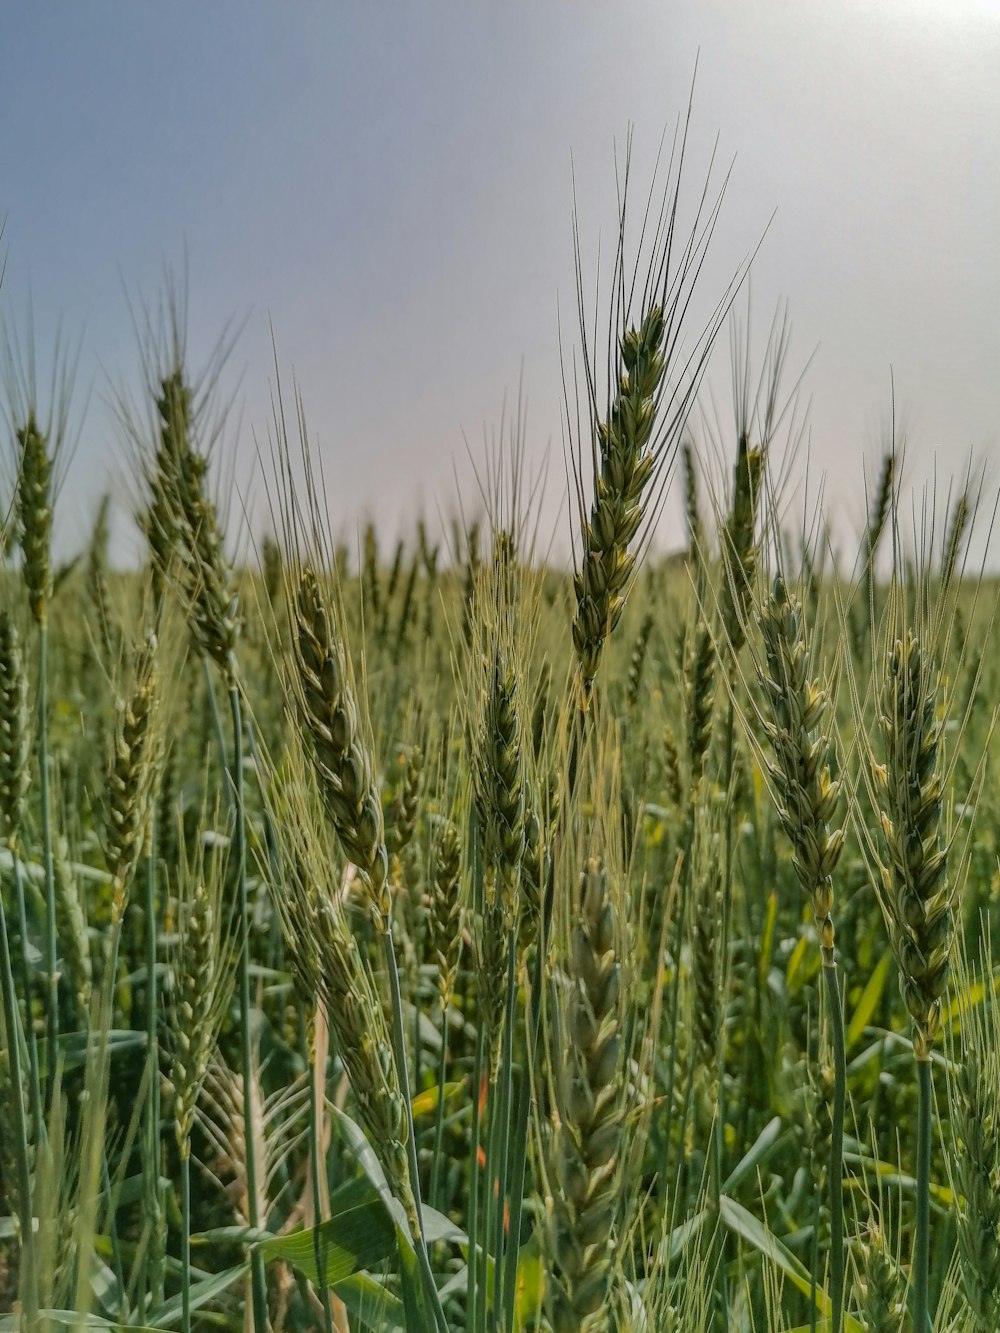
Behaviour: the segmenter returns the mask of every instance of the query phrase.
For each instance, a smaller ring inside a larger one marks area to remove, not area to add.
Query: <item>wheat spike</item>
[[[915,633],[909,629],[889,647],[881,697],[880,725],[885,749],[885,763],[869,762],[873,788],[880,805],[879,816],[886,858],[881,866],[881,897],[889,928],[890,940],[899,968],[902,995],[915,1027],[914,1051],[918,1059],[927,1060],[939,1026],[941,1001],[947,982],[955,930],[954,915],[947,880],[947,848],[941,841],[942,775],[939,759],[942,726],[936,715],[937,672]]]
[[[105,661],[110,661],[113,654],[112,634],[113,620],[108,583],[108,545],[109,537],[108,516],[111,498],[106,494],[101,501],[87,553],[86,569],[88,594],[96,617],[99,644]]]
[[[181,455],[177,481],[179,511],[183,521],[183,549],[192,636],[199,651],[212,659],[230,683],[235,679],[235,655],[239,629],[239,601],[232,572],[223,552],[222,535],[215,505],[208,496],[206,483],[207,459],[190,448]]]
[[[9,611],[0,611],[0,825],[0,833],[9,845],[16,839],[20,828],[29,781],[29,743],[27,723],[27,686],[21,662],[19,639],[14,621]]]
[[[716,653],[710,626],[704,621],[699,621],[684,683],[685,707],[686,747],[691,797],[695,799],[702,777],[711,739],[712,718],[715,699],[715,679]]]
[[[840,804],[840,783],[830,776],[835,754],[829,729],[830,691],[810,674],[812,662],[800,601],[789,593],[784,581],[779,575],[758,618],[765,652],[759,672],[766,700],[762,725],[773,756],[768,766],[781,824],[794,850],[793,865],[803,891],[810,896],[815,923],[825,957],[832,962],[835,936],[832,914],[832,876],[843,846],[844,828],[830,828]]]
[[[38,424],[33,411],[29,411],[26,422],[17,431],[19,455],[18,504],[19,533],[23,564],[22,569],[32,617],[41,628],[47,623],[48,606],[53,590],[51,547],[53,512],[53,468],[47,439]]]
[[[434,952],[438,969],[439,989],[442,1013],[446,1011],[453,996],[461,949],[462,911],[461,878],[461,842],[455,825],[449,820],[445,824],[435,844],[432,883],[431,921]]]
[[[363,741],[358,711],[349,677],[343,641],[337,633],[314,572],[307,568],[300,573],[294,599],[296,687],[299,703],[297,721],[314,764],[324,805],[347,857],[360,871],[376,928],[383,931],[388,925],[392,903],[388,882],[388,859],[381,802],[375,779],[371,751]]]
[[[189,1157],[197,1105],[207,1078],[221,1027],[233,995],[236,953],[225,931],[221,910],[221,876],[217,871],[206,875],[202,866],[184,870],[179,911],[177,948],[173,966],[174,986],[170,1009],[171,1080],[175,1094],[174,1115],[176,1141],[182,1158]]]
[[[619,1195],[619,1170],[625,1119],[621,1076],[623,1055],[620,938],[606,871],[598,860],[591,860],[581,875],[568,957],[565,963],[565,994],[560,1003],[563,1050],[554,1052],[558,1120],[553,1129],[551,1177],[557,1189],[547,1211],[545,1244],[553,1263],[547,1298],[554,1333],[597,1333],[610,1327],[607,1299],[612,1267],[610,1243]]]
[[[150,494],[146,510],[139,516],[139,524],[146,538],[151,562],[154,603],[160,607],[173,570],[174,563],[179,554],[183,521],[179,492],[182,460],[190,449],[189,436],[192,412],[191,391],[185,382],[182,369],[178,367],[160,381],[160,393],[156,403],[159,426],[159,439],[148,482]]]
[[[899,1333],[905,1316],[904,1283],[897,1259],[888,1245],[882,1226],[871,1220],[860,1240],[861,1255],[858,1274],[855,1284],[855,1299],[861,1315],[866,1333]]]
[[[637,702],[654,622],[654,617],[647,612],[643,617],[633,648],[629,666],[626,695],[626,699],[629,709],[634,708]]]
[[[422,785],[424,762],[424,754],[421,745],[411,745],[406,753],[403,762],[403,775],[391,808],[386,840],[389,853],[399,862],[413,838],[416,829]]]
[[[590,692],[606,641],[620,619],[637,557],[628,548],[642,525],[645,512],[644,493],[656,470],[656,453],[652,447],[657,405],[666,369],[663,344],[665,329],[663,309],[656,303],[645,314],[638,328],[631,326],[620,340],[621,369],[616,394],[607,419],[597,424],[598,465],[590,514],[583,522],[581,562],[573,578],[577,603],[572,631],[585,693]]]
[[[114,884],[112,924],[121,920],[126,907],[131,881],[147,838],[150,807],[160,760],[159,695],[156,639],[151,635],[134,653],[133,687],[129,696],[119,702],[112,755],[107,781],[107,805],[105,825],[105,856]]]
[[[753,578],[757,563],[757,520],[765,458],[764,449],[750,446],[744,433],[739,440],[730,513],[721,534],[724,577],[721,596],[721,619],[725,638],[735,659],[745,640],[748,609],[752,594]]]

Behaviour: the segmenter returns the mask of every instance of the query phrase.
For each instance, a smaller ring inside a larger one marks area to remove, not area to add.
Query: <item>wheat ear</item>
[[[565,973],[565,994],[560,1003],[559,1037],[566,1049],[552,1052],[556,1072],[555,1107],[558,1113],[552,1137],[554,1195],[546,1211],[545,1246],[551,1255],[552,1271],[547,1297],[554,1333],[596,1333],[611,1328],[607,1300],[612,1267],[610,1243],[619,1194],[618,1180],[625,1120],[621,1080],[623,1051],[620,940],[606,869],[593,859],[581,873]]]
[[[105,825],[105,857],[113,881],[112,930],[118,930],[125,911],[133,877],[147,837],[151,803],[159,761],[159,687],[156,640],[151,635],[134,653],[133,683],[130,694],[119,701],[112,755],[107,778],[107,807]]]
[[[859,1273],[855,1281],[855,1295],[858,1307],[862,1314],[866,1333],[899,1333],[905,1314],[905,1303],[902,1297],[903,1282],[897,1257],[890,1248],[882,1225],[873,1220],[868,1225],[860,1243]]]
[[[53,587],[51,544],[53,517],[53,460],[46,435],[39,426],[33,411],[29,411],[25,424],[17,430],[19,454],[18,501],[19,534],[22,556],[22,571],[32,616],[39,628],[45,626]]]
[[[590,692],[606,641],[620,619],[637,558],[628,550],[645,517],[644,494],[656,471],[657,459],[653,445],[657,405],[666,372],[664,349],[665,322],[662,307],[654,303],[637,326],[630,327],[620,341],[620,370],[616,394],[606,419],[596,424],[596,446],[599,454],[590,513],[582,522],[582,555],[574,580],[577,603],[572,630],[585,695]]]
[[[29,738],[27,720],[27,684],[22,665],[19,637],[13,618],[7,610],[0,611],[0,833],[8,845],[15,843],[20,829],[30,777],[29,764]]]
[[[357,704],[351,687],[345,651],[314,572],[308,567],[300,572],[294,598],[295,663],[297,670],[298,723],[313,763],[324,805],[347,857],[359,870],[376,928],[382,934],[388,929],[392,903],[388,879],[388,860],[381,800],[375,780],[371,752],[363,740]]]
[[[49,751],[48,720],[48,610],[53,591],[51,546],[54,496],[54,461],[60,437],[52,444],[37,422],[34,410],[29,408],[23,425],[17,430],[18,460],[18,522],[23,574],[30,610],[38,630],[38,756],[43,848],[46,885],[46,926],[44,956],[47,976],[47,1097],[51,1097],[59,1026],[59,987],[53,845],[48,766]]]
[[[868,756],[869,779],[882,836],[877,889],[899,971],[901,992],[913,1024],[918,1083],[917,1165],[917,1214],[913,1261],[913,1314],[915,1333],[926,1333],[930,1325],[928,1289],[930,1254],[930,1189],[932,1110],[931,1050],[940,1024],[941,1002],[947,983],[955,934],[952,894],[947,877],[947,846],[941,835],[943,768],[941,757],[942,724],[937,715],[938,676],[936,666],[916,633],[908,627],[888,645],[881,687],[879,720],[886,762],[879,764],[871,751]]]
[[[870,764],[885,852],[881,871],[881,898],[899,971],[902,996],[915,1027],[914,1048],[917,1061],[927,1062],[939,1027],[941,1003],[948,979],[955,926],[951,895],[947,880],[947,848],[941,836],[943,774],[940,757],[942,726],[937,714],[938,670],[916,634],[910,629],[889,647],[881,697],[880,723],[886,762]]]

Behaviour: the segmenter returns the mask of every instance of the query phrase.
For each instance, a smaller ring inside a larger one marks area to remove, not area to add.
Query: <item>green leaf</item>
[[[396,1248],[395,1226],[381,1199],[366,1182],[357,1182],[370,1192],[367,1197],[335,1212],[319,1226],[301,1230],[264,1241],[262,1248],[266,1260],[282,1258],[315,1284],[320,1280],[317,1256],[321,1264],[326,1285],[334,1286],[361,1269],[370,1269],[384,1262]]]
[[[382,1199],[391,1215],[395,1216],[398,1203],[389,1186],[381,1165],[363,1130],[352,1118],[339,1108],[335,1106],[331,1108],[333,1113],[333,1123],[339,1131],[352,1155],[369,1181]]]
[[[879,1002],[885,987],[887,975],[892,962],[892,953],[885,951],[868,979],[856,1006],[846,1033],[846,1043],[848,1051],[858,1042],[866,1029]]]
[[[865,1172],[874,1171],[881,1182],[886,1185],[913,1194],[916,1190],[916,1181],[913,1175],[901,1172],[897,1166],[880,1160],[854,1153],[845,1152],[845,1162],[859,1162]],[[954,1207],[956,1200],[954,1191],[948,1186],[940,1184],[933,1180],[929,1184],[931,1199],[946,1210]],[[862,1182],[850,1181],[847,1187],[852,1189],[864,1189]]]
[[[957,1030],[961,1025],[962,1016],[970,1010],[983,1004],[987,995],[987,987],[984,980],[973,981],[943,1009],[941,1017],[942,1026],[949,1025]],[[1000,995],[1000,969],[992,974],[988,990],[992,996]]]
[[[432,1113],[437,1110],[442,1091],[436,1084],[413,1098],[411,1106],[412,1113],[415,1118]],[[444,1084],[443,1099],[445,1103],[453,1099],[467,1087],[467,1081],[463,1080]]]
[[[359,1272],[337,1284],[336,1294],[343,1302],[351,1318],[353,1328],[360,1326],[378,1333],[406,1333],[405,1314],[402,1302],[377,1279],[370,1274]]]
[[[764,1160],[780,1134],[782,1123],[780,1117],[776,1116],[767,1124],[751,1147],[734,1169],[722,1187],[724,1193],[729,1193]]]
[[[88,1051],[96,1052],[98,1045],[98,1033],[68,1032],[59,1035],[57,1045],[62,1058],[64,1072],[82,1067],[87,1063]],[[126,1029],[112,1029],[106,1033],[107,1053],[110,1060],[127,1052],[146,1047],[146,1032]],[[44,1068],[47,1055],[47,1043],[44,1038],[39,1040],[37,1046],[41,1064]]]
[[[76,1328],[81,1327],[108,1330],[113,1330],[117,1333],[167,1333],[167,1330],[147,1325],[126,1325],[106,1319],[94,1314],[81,1314],[67,1310],[47,1309],[39,1312],[40,1316],[53,1323],[63,1326]],[[10,1325],[10,1329],[18,1329],[22,1326],[17,1322]],[[4,1320],[0,1325],[0,1329],[7,1330],[8,1324]]]
[[[389,1215],[398,1227],[406,1234],[406,1218],[401,1204],[395,1197],[387,1181],[381,1165],[361,1127],[349,1116],[339,1108],[333,1107],[334,1122],[363,1173],[382,1201]],[[442,1214],[423,1204],[422,1213],[425,1234],[429,1244],[448,1240],[460,1245],[468,1245],[466,1233]]]
[[[521,1249],[518,1261],[514,1317],[516,1330],[536,1328],[541,1311],[545,1282],[545,1274],[541,1256],[536,1245],[527,1244]]]
[[[738,1236],[758,1251],[785,1274],[797,1289],[808,1298],[812,1292],[812,1282],[806,1268],[769,1229],[766,1225],[730,1197],[723,1195],[720,1200],[720,1215],[724,1223]],[[817,1285],[815,1298],[817,1308],[823,1315],[830,1311],[830,1300],[825,1291]],[[844,1322],[845,1333],[864,1333],[863,1326],[855,1319],[845,1313]]]
[[[246,1245],[269,1241],[274,1233],[261,1228],[253,1228],[243,1225],[233,1224],[222,1226],[191,1234],[190,1243],[192,1247],[207,1246],[213,1244],[232,1244]]]
[[[403,1303],[407,1333],[427,1333],[433,1326],[433,1321],[428,1323],[425,1313],[425,1302],[422,1296],[420,1275],[417,1257],[408,1236],[402,1227],[397,1227],[397,1234],[400,1263],[400,1274]]]
[[[236,1266],[206,1278],[192,1285],[190,1289],[190,1303],[192,1311],[199,1308],[223,1293],[238,1280],[246,1276],[248,1266],[245,1262]],[[182,1298],[179,1292],[149,1313],[149,1318],[156,1323],[170,1327],[175,1321],[180,1319],[182,1311]]]
[[[777,894],[773,889],[768,896],[765,920],[761,935],[761,947],[759,961],[759,985],[761,990],[765,990],[773,954],[778,902]]]
[[[669,1267],[683,1252],[685,1248],[700,1232],[710,1217],[706,1209],[674,1227],[664,1236],[658,1248],[659,1262]]]
[[[800,994],[805,985],[817,974],[821,965],[819,952],[808,937],[803,934],[799,938],[791,954],[786,972],[786,984],[789,997],[793,998]]]

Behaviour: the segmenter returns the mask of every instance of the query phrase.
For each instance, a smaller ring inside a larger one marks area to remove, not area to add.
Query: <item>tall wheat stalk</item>
[[[44,953],[47,982],[46,1067],[46,1102],[51,1098],[59,1028],[59,987],[52,821],[50,803],[48,728],[48,609],[52,591],[51,547],[53,492],[53,448],[37,421],[33,405],[16,433],[19,452],[18,505],[22,568],[31,614],[37,629],[38,659],[37,738],[46,904],[46,924]]]
[[[834,827],[841,804],[840,784],[832,775],[836,759],[831,731],[829,687],[818,675],[801,603],[792,595],[779,574],[759,617],[764,654],[757,668],[765,696],[763,730],[770,748],[769,773],[782,826],[794,849],[794,867],[801,887],[809,896],[820,943],[834,1063],[834,1083],[829,1174],[831,1226],[831,1333],[839,1333],[843,1323],[846,1268],[844,1242],[843,1142],[846,1101],[846,1051],[842,1005],[835,952],[832,879],[845,838],[842,823]]]
[[[27,722],[27,686],[22,664],[19,638],[13,618],[5,610],[0,616],[0,780],[0,820],[3,836],[12,858],[18,918],[17,926],[20,939],[20,981],[26,1013],[25,1050],[33,1142],[40,1147],[44,1133],[42,1111],[40,1068],[34,1022],[31,1015],[32,993],[27,963],[27,921],[24,874],[19,845],[26,796],[30,781],[29,752],[29,730]],[[11,1013],[8,1024],[9,1041],[13,1044],[15,1034],[22,1026]]]
[[[77,1274],[75,1288],[76,1308],[81,1314],[90,1310],[92,1296],[91,1273],[98,1195],[108,1182],[106,1131],[110,1039],[123,926],[134,878],[147,839],[152,800],[161,754],[160,742],[162,722],[158,648],[155,636],[150,635],[133,648],[128,689],[119,699],[108,771],[104,826],[105,858],[111,879],[109,936],[102,985],[93,993],[89,1026],[96,1038],[89,1048],[85,1076],[86,1103],[81,1134],[80,1205],[75,1228]]]
[[[239,602],[234,577],[224,552],[224,535],[216,506],[208,492],[208,457],[196,447],[198,434],[207,429],[210,440],[216,436],[220,425],[205,427],[206,404],[196,404],[184,369],[182,332],[174,321],[168,367],[158,378],[156,403],[160,432],[154,466],[146,465],[146,481],[151,492],[143,523],[150,545],[154,575],[161,596],[172,571],[180,572],[191,635],[196,651],[219,671],[225,684],[231,721],[233,751],[230,757],[219,727],[221,761],[225,770],[232,807],[235,868],[241,925],[238,983],[241,1011],[241,1070],[246,1090],[253,1082],[250,969],[250,911],[247,880],[243,697],[237,655],[239,631]],[[244,1095],[243,1104],[249,1219],[252,1228],[261,1227],[257,1150],[252,1098]],[[258,1245],[250,1253],[253,1316],[255,1333],[264,1333],[268,1318],[263,1253]],[[209,682],[209,696],[214,707],[214,692]]]
[[[422,1216],[420,1183],[409,1090],[401,991],[392,928],[392,901],[388,881],[388,858],[380,796],[374,784],[374,759],[361,726],[336,606],[331,605],[314,570],[308,567],[293,571],[288,596],[293,622],[295,676],[289,708],[306,752],[310,755],[323,806],[346,856],[356,868],[380,945],[389,991],[391,1010],[390,1040],[405,1116],[405,1151],[409,1175],[410,1219],[426,1297],[436,1325],[445,1333],[446,1326],[429,1260]]]
[[[893,582],[889,590],[882,643],[877,647],[874,666],[874,694],[878,743],[867,742],[863,750],[863,773],[876,830],[859,827],[872,866],[876,891],[899,972],[900,990],[912,1024],[918,1095],[916,1158],[916,1223],[911,1273],[914,1330],[925,1333],[932,1323],[929,1295],[930,1259],[930,1186],[933,1116],[932,1050],[937,1038],[956,934],[955,908],[959,877],[954,867],[949,874],[950,843],[943,817],[949,769],[944,756],[944,692],[937,654],[947,642],[950,621],[944,593],[932,608],[925,553],[921,552],[912,588],[902,572],[894,508],[895,565]],[[862,715],[855,689],[855,712]]]

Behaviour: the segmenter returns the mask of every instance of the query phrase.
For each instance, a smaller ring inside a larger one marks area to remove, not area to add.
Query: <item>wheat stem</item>
[[[27,920],[23,865],[16,849],[16,844],[12,839],[10,847],[13,865],[18,915],[18,929],[21,937],[20,966],[26,1016],[26,1038],[29,1069],[29,1097],[34,1143],[39,1147],[44,1141],[45,1129],[42,1112],[40,1069],[37,1039],[31,1013],[32,999],[27,961]]]
[[[830,1012],[830,1031],[833,1044],[834,1074],[830,1156],[830,1184],[831,1241],[830,1256],[831,1333],[840,1333],[843,1318],[845,1281],[843,1159],[844,1124],[846,1105],[846,1048],[841,997],[837,966],[832,956],[824,954],[823,969]]]
[[[242,715],[239,687],[234,678],[229,688],[229,694],[233,733],[233,762],[230,776],[235,800],[234,845],[238,888],[239,944],[238,979],[241,1016],[241,1062],[244,1092],[243,1109],[247,1179],[248,1223],[255,1232],[260,1226],[257,1184],[256,1133],[253,1121],[253,1099],[250,1094],[253,1077],[250,978],[250,928],[246,858],[246,819],[244,797]],[[263,1253],[260,1246],[253,1246],[250,1254],[254,1333],[265,1333],[267,1326],[267,1297]]]
[[[432,1208],[438,1208],[440,1203],[440,1181],[443,1146],[445,1107],[445,1082],[447,1075],[447,1058],[448,1052],[447,1031],[447,1012],[446,1010],[441,1033],[441,1044],[438,1067],[438,1099],[435,1118],[434,1148],[429,1193],[429,1203]]]
[[[190,1153],[182,1154],[180,1163],[181,1179],[181,1207],[182,1217],[181,1240],[181,1287],[182,1309],[182,1333],[191,1333],[190,1283],[191,1267],[191,1252],[190,1248],[191,1220]]]
[[[48,629],[44,620],[39,626],[39,650],[38,745],[40,776],[40,793],[46,912],[45,961],[47,976],[47,994],[46,1105],[50,1105],[53,1091],[59,1028],[58,993],[56,900],[48,767],[47,680]]]
[[[107,1199],[108,1215],[107,1219],[108,1237],[110,1245],[112,1270],[116,1279],[118,1309],[124,1313],[126,1306],[126,1288],[120,1241],[117,1222],[115,1196],[113,1190],[106,1142],[101,1148],[101,1183],[103,1192]]]
[[[735,758],[735,708],[730,694],[726,715],[724,788],[726,795],[724,870],[722,892],[722,921],[719,954],[725,963],[729,956],[733,895],[733,830],[735,810],[734,768]],[[714,1234],[713,1246],[718,1260],[718,1290],[722,1330],[729,1328],[729,1296],[725,1265],[726,1231],[722,1225],[720,1211]],[[724,1053],[720,1042],[719,1060],[720,1072],[716,1088],[717,1104],[713,1132],[715,1143],[713,1156],[717,1166],[721,1166],[725,1111]],[[717,1208],[721,1208],[721,1195],[715,1200]],[[721,1176],[718,1185],[721,1191]]]
[[[0,894],[0,981],[2,988],[4,1011],[4,1027],[9,1057],[15,1135],[17,1147],[17,1180],[22,1266],[27,1278],[21,1283],[26,1293],[26,1323],[29,1330],[34,1328],[38,1302],[28,1138],[24,1107],[21,1062],[21,1045],[23,1038],[21,1030],[20,1012],[14,987],[8,932],[2,894]]]
[[[487,1136],[486,1165],[484,1175],[484,1208],[486,1228],[482,1260],[483,1300],[481,1312],[482,1316],[481,1327],[482,1333],[493,1328],[496,1313],[497,1293],[494,1286],[491,1301],[485,1297],[489,1289],[488,1278],[489,1263],[492,1255],[494,1266],[494,1283],[499,1269],[498,1263],[497,1214],[494,1206],[501,1128],[499,1078],[491,1075],[487,1087]]]
[[[87,1107],[81,1137],[79,1197],[83,1201],[76,1218],[77,1268],[74,1309],[80,1314],[89,1312],[92,1297],[90,1261],[94,1238],[98,1234],[96,1211],[99,1192],[98,1184],[106,1167],[106,1143],[107,1103],[110,1036],[113,1026],[115,985],[122,933],[123,914],[112,912],[106,961],[100,989],[92,997],[91,1029],[96,1035],[95,1047],[88,1058],[85,1075],[85,1094]]]
[[[157,931],[155,899],[156,880],[155,847],[155,815],[151,815],[151,822],[145,881],[146,949],[147,991],[147,1112],[149,1149],[143,1160],[146,1209],[153,1239],[153,1264],[148,1295],[152,1307],[163,1302],[165,1248],[162,1235],[164,1223],[163,1202],[160,1181],[160,1092],[159,1083],[160,1057],[158,1038]]]
[[[435,848],[432,894],[431,930],[438,967],[438,987],[441,1022],[441,1043],[438,1067],[438,1100],[435,1118],[435,1129],[430,1188],[430,1206],[438,1208],[443,1146],[449,1027],[448,1017],[455,984],[462,941],[461,862],[461,846],[456,827],[450,820],[445,826]]]
[[[223,772],[228,772],[230,767],[227,742],[224,731],[213,679],[211,666],[208,657],[202,657],[202,666],[210,712],[221,764]],[[231,787],[227,783],[227,795],[231,808],[234,800],[234,793]]]
[[[406,1117],[407,1139],[407,1161],[418,1226],[418,1236],[414,1237],[425,1292],[436,1326],[441,1333],[449,1333],[430,1265],[425,1235],[420,1190],[419,1168],[407,1069],[400,983],[390,919],[386,918],[385,929],[381,932],[383,955],[389,982],[392,1018],[390,1033]]]
[[[320,1137],[321,1103],[325,1073],[317,1068],[317,1051],[314,1043],[310,1043],[303,1020],[300,1015],[300,1037],[309,1054],[310,1093],[309,1098],[309,1140],[310,1176],[313,1201],[314,1258],[317,1266],[317,1290],[323,1311],[325,1333],[334,1333],[329,1287],[326,1278],[326,1247],[322,1237],[322,1208],[321,1173],[325,1173],[325,1164]]]
[[[811,1223],[810,1260],[809,1266],[810,1278],[809,1305],[810,1333],[817,1333],[818,1321],[818,1304],[817,1297],[819,1282],[819,1248],[821,1213],[821,1192],[817,1190],[813,1195]],[[810,1152],[810,1165],[813,1165],[814,1154]]]
[[[917,1060],[918,1098],[917,1154],[916,1171],[916,1225],[913,1256],[913,1313],[914,1333],[930,1333],[931,1327],[929,1312],[930,1216],[930,1186],[933,1098],[931,1061],[929,1054]]]
[[[674,925],[672,945],[673,965],[664,1101],[666,1121],[664,1151],[669,1152],[674,1126],[674,1091],[676,1079],[678,1030],[681,995],[680,960],[687,915],[687,903],[690,893],[697,787],[693,787],[689,795],[684,827],[681,834],[680,875],[677,916]],[[681,1189],[674,1188],[672,1205],[672,1226],[678,1222],[683,1204]],[[689,1098],[686,1098],[681,1124],[681,1139],[688,1114]],[[683,1163],[679,1159],[677,1184]]]
[[[512,1262],[516,1268],[517,1259],[516,1244],[512,1255],[506,1255],[508,1238],[505,1233],[504,1221],[509,1181],[509,1152],[511,1139],[510,1110],[513,1092],[513,1042],[517,965],[517,951],[516,928],[511,928],[508,945],[508,967],[504,1045],[501,1067],[501,1099],[498,1109],[500,1122],[503,1127],[501,1140],[496,1202],[496,1239],[493,1314],[492,1326],[495,1333],[499,1325],[498,1318],[501,1307],[501,1280],[506,1262]]]
[[[484,1026],[481,1021],[477,1026],[476,1047],[473,1082],[472,1126],[470,1143],[469,1230],[469,1255],[467,1267],[467,1324],[470,1329],[475,1330],[480,1326],[477,1317],[480,1298],[478,1278],[480,1259],[478,1238],[479,1200],[480,1095],[485,1059],[486,1036]]]
[[[508,1235],[509,1252],[505,1261],[503,1275],[503,1301],[509,1329],[513,1328],[523,1200],[527,1160],[527,1150],[515,1156],[513,1172],[509,1185],[510,1199],[510,1213]],[[531,1092],[529,1072],[537,1039],[537,1031],[533,1039],[529,1036],[526,1062],[519,1089],[514,1130],[518,1144],[525,1145],[531,1106]]]

